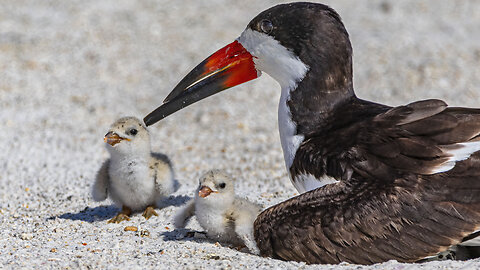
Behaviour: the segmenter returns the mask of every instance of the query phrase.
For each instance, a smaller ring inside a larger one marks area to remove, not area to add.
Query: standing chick
[[[206,232],[207,236],[221,242],[228,242],[236,245],[240,245],[244,244],[253,254],[259,254],[253,235],[253,224],[257,216],[261,210],[260,206],[244,199],[235,196],[234,189],[234,183],[232,177],[220,170],[211,170],[202,176],[199,181],[199,186],[193,200],[189,201],[185,207],[175,216],[174,225],[178,228],[183,228],[190,217],[195,215],[199,223]]]
[[[157,201],[171,194],[174,190],[174,176],[171,164],[167,156],[160,154],[151,152],[149,132],[141,121],[134,117],[124,117],[119,119],[113,124],[104,138],[107,149],[111,155],[110,159],[106,160],[98,172],[96,178],[92,191],[92,196],[95,201],[102,201],[109,197],[117,206],[122,207],[122,211],[116,216],[109,221],[109,223],[118,223],[124,220],[128,220],[132,212],[143,211],[143,215],[147,220],[153,215],[158,216],[154,209],[156,205]]]

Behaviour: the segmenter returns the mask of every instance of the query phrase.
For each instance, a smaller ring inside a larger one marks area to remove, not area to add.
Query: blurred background
[[[96,172],[108,155],[103,146],[103,136],[111,123],[121,116],[131,115],[142,118],[159,105],[174,86],[197,64],[212,53],[237,38],[251,19],[266,8],[287,1],[220,0],[196,1],[130,0],[41,0],[2,0],[0,6],[0,145],[0,207],[3,232],[8,232],[20,217],[34,221],[83,209],[86,205],[95,206],[88,193]],[[337,10],[350,34],[354,50],[355,89],[359,97],[392,105],[398,105],[425,98],[439,98],[454,106],[480,107],[480,1],[471,0],[337,1],[323,1]],[[202,101],[169,117],[150,128],[153,148],[170,156],[183,186],[179,192],[191,194],[196,185],[198,176],[207,169],[218,168],[229,169],[238,179],[239,192],[250,199],[269,205],[292,196],[296,192],[287,177],[278,136],[277,113],[280,87],[265,73],[261,78]]]

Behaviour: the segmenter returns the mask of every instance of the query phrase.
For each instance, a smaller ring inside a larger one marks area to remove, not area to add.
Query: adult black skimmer
[[[354,93],[352,78],[352,50],[348,34],[338,14],[332,9],[322,4],[306,3],[294,3],[275,6],[261,13],[251,21],[238,39],[215,53],[192,70],[166,98],[163,105],[143,119],[148,126],[170,114],[199,100],[228,88],[258,77],[261,70],[273,77],[281,86],[279,117],[280,134],[286,165],[293,184],[303,194],[269,208],[260,214],[254,224],[255,236],[261,255],[286,260],[304,261],[308,263],[337,263],[343,261],[355,263],[368,264],[394,259],[404,262],[412,262],[435,254],[472,236],[480,227],[480,151],[480,109],[454,108],[439,100],[425,100],[398,107],[391,107],[359,99]]]

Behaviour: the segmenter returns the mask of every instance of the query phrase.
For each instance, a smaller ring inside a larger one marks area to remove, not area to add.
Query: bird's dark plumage
[[[311,263],[338,263],[342,261],[369,264],[394,259],[399,261],[410,262],[435,254],[457,243],[480,227],[480,155],[476,153],[466,160],[457,162],[454,168],[446,172],[431,174],[434,170],[443,164],[450,157],[442,149],[456,143],[477,140],[480,132],[480,110],[455,108],[446,108],[446,104],[438,100],[428,100],[394,108],[382,107],[372,103],[373,110],[358,110],[359,106],[369,106],[368,102],[357,100],[344,107],[340,116],[345,122],[332,124],[331,130],[310,134],[300,146],[291,169],[292,175],[306,173],[320,177],[325,174],[343,180],[303,194],[265,210],[255,221],[255,237],[263,255],[286,260],[305,261]],[[355,111],[372,111],[374,115],[355,115]],[[334,132],[338,136],[330,137],[328,132]]]

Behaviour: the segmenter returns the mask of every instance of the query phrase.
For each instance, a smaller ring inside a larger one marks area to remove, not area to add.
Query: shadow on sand
[[[91,223],[97,221],[101,221],[113,218],[117,214],[119,210],[116,206],[112,205],[107,206],[100,206],[93,208],[88,207],[76,213],[65,213],[57,216],[53,216],[48,219],[54,219],[56,218],[73,220],[74,221],[79,220]]]
[[[52,216],[47,219],[54,219],[56,218],[74,220],[79,220],[91,223],[97,221],[102,221],[107,220],[112,218],[119,212],[119,208],[113,205],[106,206],[100,206],[93,208],[88,207],[76,213],[66,213],[56,216]],[[181,195],[176,196],[171,196],[162,201],[158,203],[159,209],[164,208],[170,206],[179,206],[184,204],[191,199],[189,196]]]
[[[247,254],[252,254],[248,250],[244,245],[238,246],[233,245],[228,243],[218,243],[216,240],[207,238],[206,233],[204,232],[186,229],[184,228],[178,228],[171,231],[166,231],[159,234],[163,237],[163,241],[186,241],[198,243],[209,243],[213,244],[220,245],[225,248],[229,248]],[[216,258],[212,257],[207,259],[217,259],[221,258]]]
[[[175,230],[162,232],[161,235],[162,236],[164,241],[190,241],[202,243],[200,242],[206,242],[215,243],[216,241],[211,240],[206,237],[206,233],[204,232],[197,231],[184,228],[176,228]]]

